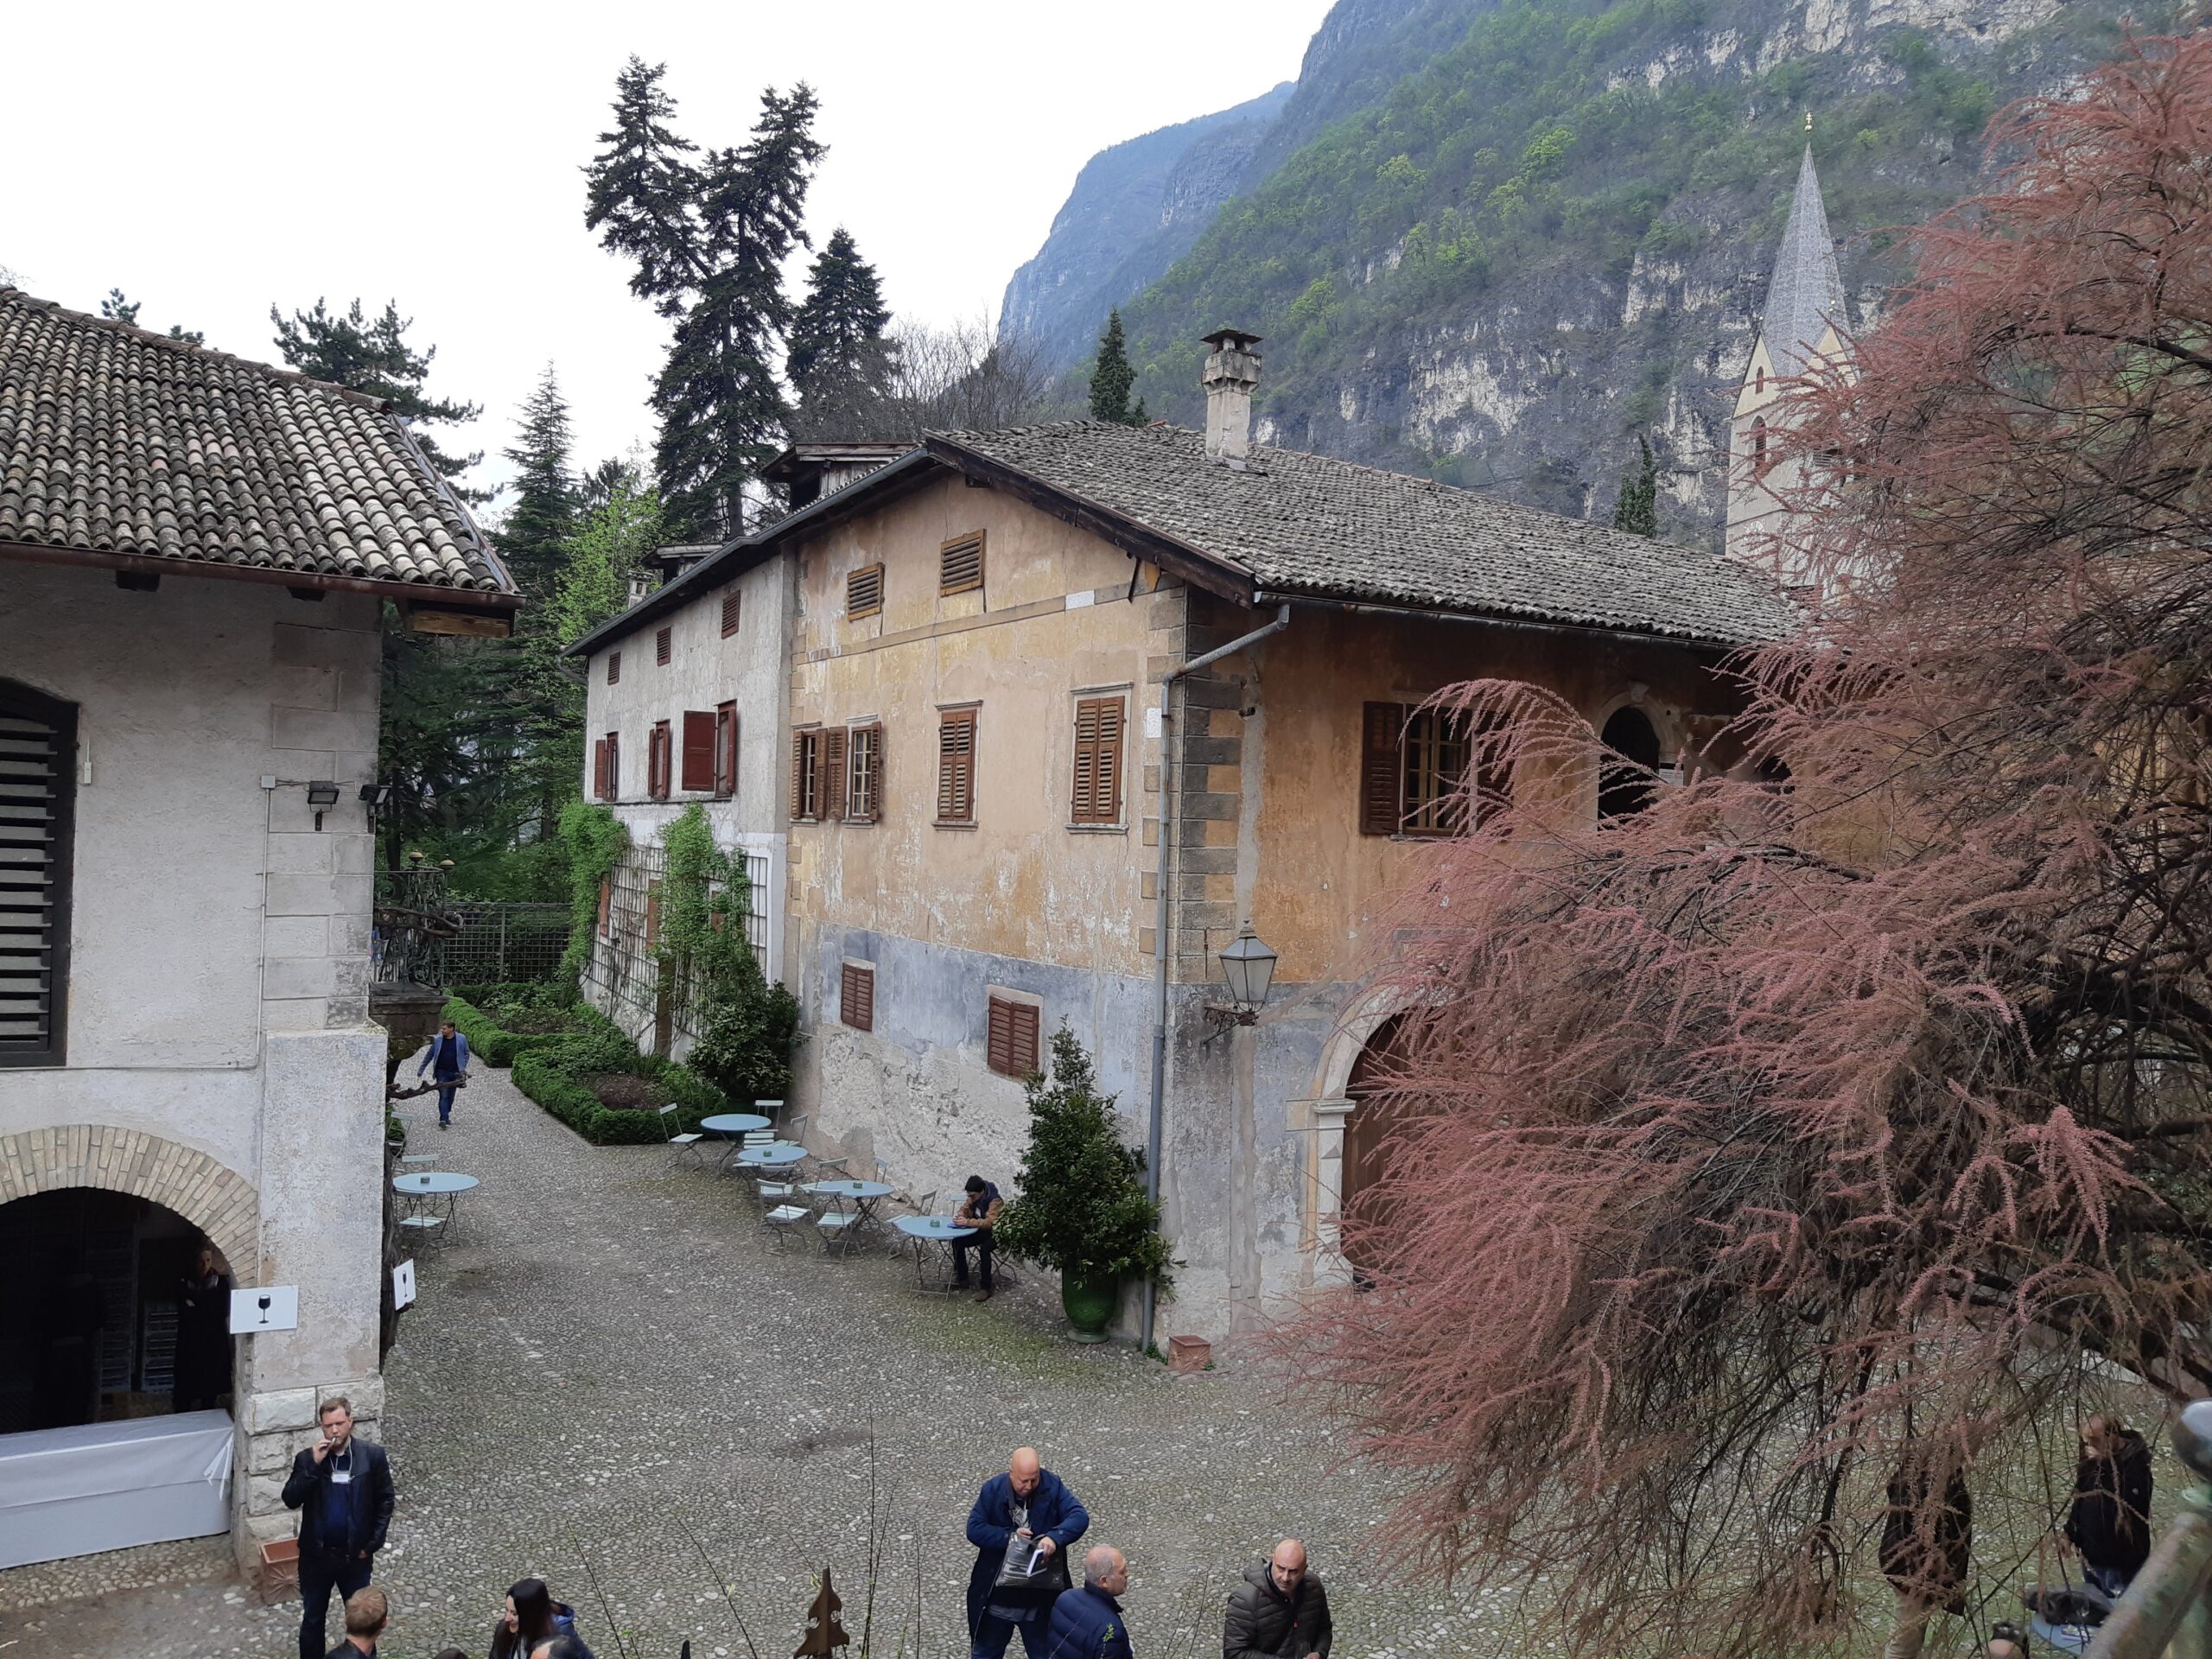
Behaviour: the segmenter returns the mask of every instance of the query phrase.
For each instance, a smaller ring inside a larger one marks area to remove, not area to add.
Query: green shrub
[[[604,1017],[581,1003],[556,1009],[563,1017],[563,1028],[544,1031],[518,1032],[505,1027],[493,1011],[457,995],[448,1000],[442,1014],[467,1039],[473,1055],[493,1067],[512,1067],[521,1053],[556,1042],[574,1033],[593,1029],[592,1021],[605,1023]],[[481,988],[494,991],[493,1006],[534,1013],[538,1011],[526,1004],[500,1003],[495,994],[501,988]]]
[[[729,991],[710,1014],[709,1024],[691,1053],[689,1065],[734,1101],[785,1098],[792,1078],[791,1053],[797,1040],[800,1009],[796,998],[782,983],[769,984],[757,973]]]
[[[611,1109],[592,1091],[588,1080],[613,1072],[643,1077],[667,1090],[685,1132],[696,1132],[702,1118],[730,1110],[730,1103],[723,1092],[689,1067],[639,1052],[612,1022],[591,1010],[590,1029],[562,1035],[524,1051],[514,1064],[513,1079],[522,1092],[588,1141],[597,1145],[645,1144],[664,1141],[672,1129],[657,1111]]]

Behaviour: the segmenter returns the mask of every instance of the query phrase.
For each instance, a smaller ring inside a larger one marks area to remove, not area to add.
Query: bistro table
[[[833,1179],[804,1184],[801,1190],[813,1195],[851,1201],[854,1211],[851,1226],[856,1230],[876,1225],[875,1210],[878,1203],[895,1191],[891,1185],[878,1181],[848,1179]]]
[[[725,1137],[734,1149],[744,1135],[769,1128],[772,1121],[767,1116],[754,1113],[728,1113],[704,1117],[701,1121],[702,1130]],[[731,1152],[726,1149],[719,1166],[726,1172],[731,1163]]]
[[[897,1230],[912,1242],[918,1288],[949,1293],[952,1288],[950,1267],[952,1242],[972,1236],[978,1230],[957,1224],[947,1217],[933,1216],[899,1216],[893,1224]],[[927,1281],[925,1264],[933,1245],[938,1247],[946,1268],[944,1284],[933,1287]]]
[[[478,1178],[455,1173],[425,1172],[404,1173],[392,1178],[394,1192],[416,1201],[417,1209],[439,1197],[445,1199],[445,1213],[449,1228],[457,1228],[454,1196],[480,1185]]]

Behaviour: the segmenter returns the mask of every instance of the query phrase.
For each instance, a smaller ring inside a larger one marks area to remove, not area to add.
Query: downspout
[[[1288,626],[1291,605],[1282,601],[1273,621],[1172,670],[1163,677],[1160,708],[1160,772],[1157,848],[1155,944],[1155,1016],[1151,1066],[1146,1173],[1147,1197],[1156,1204],[1160,1195],[1163,1152],[1164,1084],[1168,1027],[1168,992],[1170,955],[1170,861],[1173,821],[1169,809],[1177,764],[1172,757],[1174,689],[1183,677],[1251,646]],[[1154,1343],[1156,1295],[1154,1283],[1147,1279],[1144,1286],[1140,1348],[1148,1352]]]

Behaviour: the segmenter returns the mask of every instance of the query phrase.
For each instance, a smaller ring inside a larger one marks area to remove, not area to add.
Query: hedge
[[[489,1014],[461,995],[450,998],[442,1010],[442,1019],[452,1021],[468,1042],[473,1055],[492,1067],[511,1067],[524,1052],[575,1037],[578,1032],[518,1033],[501,1028]],[[594,1021],[613,1027],[597,1011],[582,1004],[572,1012],[582,1031],[594,1030]]]
[[[731,1109],[723,1093],[689,1068],[661,1058],[640,1054],[612,1023],[599,1016],[594,1030],[560,1036],[526,1049],[514,1063],[513,1081],[524,1094],[590,1142],[598,1145],[642,1144],[665,1141],[673,1129],[656,1110],[617,1110],[603,1105],[583,1080],[613,1071],[646,1077],[670,1090],[684,1132],[697,1132],[701,1119]]]

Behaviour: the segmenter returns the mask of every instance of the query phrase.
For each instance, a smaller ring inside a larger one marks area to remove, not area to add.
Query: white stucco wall
[[[384,1039],[365,1009],[373,847],[357,789],[374,773],[379,687],[378,601],[345,594],[303,603],[279,587],[170,576],[153,593],[123,592],[105,572],[0,562],[0,675],[77,705],[79,722],[65,1066],[0,1070],[0,1135],[87,1122],[131,1128],[202,1152],[245,1179],[259,1195],[258,1261],[233,1262],[238,1283],[294,1282],[302,1289],[300,1331],[243,1357],[239,1394],[364,1376],[377,1366]],[[303,785],[335,779],[341,795],[316,831]]]

